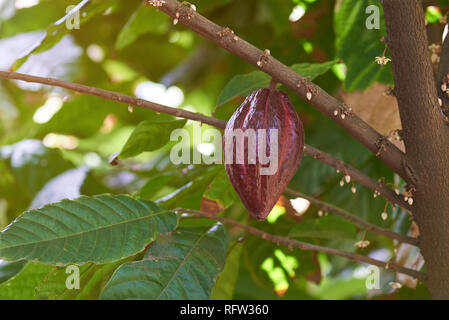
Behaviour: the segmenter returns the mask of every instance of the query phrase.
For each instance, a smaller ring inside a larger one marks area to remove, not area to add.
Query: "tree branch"
[[[325,152],[315,148],[307,144],[304,152],[308,155],[338,170],[344,174],[350,176],[354,180],[382,195],[391,202],[398,205],[404,209],[411,210],[411,206],[406,202],[402,196],[398,195],[385,184],[381,182],[377,182],[355,168],[349,165]]]
[[[427,276],[423,273],[418,271],[400,266],[394,263],[381,261],[357,254],[343,251],[335,249],[293,240],[286,237],[282,237],[269,234],[250,226],[243,224],[231,219],[212,215],[210,214],[195,210],[180,208],[173,210],[182,213],[189,213],[197,216],[219,221],[226,224],[239,228],[249,233],[257,236],[261,238],[272,242],[278,245],[282,244],[291,248],[295,247],[304,250],[326,253],[343,257],[354,261],[378,266],[386,269],[390,269],[400,273],[406,274],[415,278],[422,280],[426,280]]]
[[[347,220],[351,221],[358,225],[378,234],[383,235],[389,238],[397,240],[400,242],[407,243],[416,246],[419,244],[416,238],[405,236],[399,234],[383,228],[379,227],[364,220],[342,209],[330,204],[315,198],[288,188],[283,192],[286,194],[293,197],[300,197],[306,199],[312,203],[323,208],[333,212]]]
[[[398,102],[403,132],[402,136],[407,150],[405,165],[409,172],[415,186],[414,195],[413,214],[420,231],[420,249],[425,260],[429,279],[428,286],[433,298],[438,299],[449,299],[449,263],[449,232],[449,195],[448,191],[449,169],[449,155],[446,151],[449,145],[449,131],[444,121],[439,103],[431,62],[425,26],[425,16],[420,0],[382,0],[384,11],[387,33],[387,42],[391,53],[393,72],[395,83],[395,95]]]
[[[367,147],[370,151],[376,154],[381,150],[379,157],[384,163],[406,180],[409,179],[402,165],[404,155],[400,150],[352,112],[343,119],[334,115],[335,110],[339,110],[345,106],[342,102],[333,97],[319,87],[298,74],[288,67],[269,55],[269,50],[262,51],[244,40],[236,36],[233,32],[216,24],[175,0],[165,0],[163,4],[157,8],[199,34],[208,39],[270,75],[277,81],[293,91],[345,129],[357,140]],[[311,100],[306,96],[312,92]],[[147,3],[153,4],[151,0]],[[383,143],[379,147],[379,142]]]
[[[438,95],[442,102],[443,113],[444,112],[446,116],[449,116],[449,95],[441,90],[442,82],[443,78],[449,74],[449,35],[447,35],[444,40],[442,46],[440,57],[440,61],[438,65],[438,70],[436,76],[436,84]],[[449,26],[447,23],[446,28],[449,28]],[[449,90],[449,85],[447,89]]]
[[[79,84],[67,82],[51,78],[47,78],[6,71],[0,71],[0,78],[19,80],[64,88],[77,92],[96,96],[108,100],[116,101],[139,107],[150,109],[159,112],[173,115],[179,117],[205,123],[221,129],[225,129],[226,121],[210,117],[197,113],[170,107],[140,99],[115,92]],[[410,207],[401,197],[397,195],[383,183],[376,182],[361,172],[326,153],[309,145],[305,145],[304,153],[351,176],[354,180],[371,189],[378,192],[391,202],[404,208],[410,211]]]
[[[384,10],[387,32],[387,41],[392,59],[393,72],[395,83],[395,95],[397,99],[399,108],[403,134],[401,134],[404,141],[407,153],[406,157],[408,166],[412,169],[414,177],[410,179],[416,185],[420,175],[425,175],[431,172],[435,168],[419,168],[419,164],[415,163],[424,154],[428,157],[432,157],[441,146],[435,142],[444,140],[444,133],[448,131],[444,124],[442,114],[439,106],[428,46],[423,9],[421,0],[382,0]]]

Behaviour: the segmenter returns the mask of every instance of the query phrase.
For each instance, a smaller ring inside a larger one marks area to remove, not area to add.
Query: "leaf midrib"
[[[191,248],[185,256],[175,271],[172,276],[169,280],[166,285],[157,297],[158,300],[168,287],[173,280],[174,280],[180,269],[186,262],[192,253],[194,249],[198,246],[202,239],[207,235],[209,230],[208,230],[199,237],[197,241],[193,244]]]

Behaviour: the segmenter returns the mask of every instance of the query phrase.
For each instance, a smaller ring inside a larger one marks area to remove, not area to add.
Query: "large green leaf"
[[[386,31],[380,1],[376,0],[343,0],[335,14],[334,27],[335,29],[337,54],[339,58],[343,60],[347,67],[347,72],[344,87],[347,90],[361,90],[366,88],[375,81],[386,83],[393,83],[391,67],[391,63],[383,68],[375,63],[375,56],[382,56],[385,45],[380,41],[382,37],[386,35]],[[380,29],[367,29],[365,23],[369,15],[364,12],[369,5],[376,5],[380,10]]]
[[[162,209],[154,203],[139,200],[123,195],[99,195],[92,197],[83,196],[75,200],[66,200],[45,206],[40,209],[27,211],[9,225],[0,235],[0,255],[8,260],[26,259],[51,264],[66,264],[71,263],[82,264],[87,262],[104,263],[115,261],[134,254],[140,251],[160,233],[166,233],[172,231],[178,222],[175,213]]]
[[[233,297],[235,286],[237,281],[240,263],[241,254],[243,249],[243,242],[236,242],[231,245],[226,258],[226,262],[223,270],[218,277],[212,292],[211,299],[216,300],[231,300]]]
[[[160,238],[149,247],[145,260],[127,263],[121,266],[114,274],[102,293],[101,299],[209,299],[213,288],[215,279],[224,266],[228,240],[224,227],[220,224],[216,224],[211,227],[187,227],[178,229],[170,235]]]
[[[332,216],[325,216],[318,218],[305,220],[294,226],[290,232],[288,237],[297,238],[312,238],[333,239],[337,239],[350,240],[355,239],[357,234],[355,226],[351,223],[344,220],[338,217]]]
[[[242,75],[238,75],[231,79],[222,91],[217,101],[217,107],[218,107],[228,102],[238,96],[247,96],[253,91],[268,86],[271,78],[270,76],[261,71],[256,71]],[[306,77],[310,80],[312,80],[318,76],[327,72],[338,61],[331,61],[323,63],[307,63],[295,64],[291,66],[293,70],[304,77]]]
[[[33,300],[34,298],[35,288],[54,267],[35,262],[31,262],[26,264],[24,268],[16,275],[12,278],[5,282],[0,285],[0,300]]]
[[[158,34],[167,31],[169,25],[168,16],[160,11],[153,8],[144,5],[144,6],[139,7],[126,24],[119,34],[115,46],[117,49],[121,49],[133,42],[141,35],[150,32]]]
[[[122,158],[132,157],[146,151],[153,151],[162,147],[169,141],[171,132],[176,129],[181,128],[186,124],[186,120],[177,120],[157,121],[145,120],[140,123],[131,134],[121,151],[119,157]]]

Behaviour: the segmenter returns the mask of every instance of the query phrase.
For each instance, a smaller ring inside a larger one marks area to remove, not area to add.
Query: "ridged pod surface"
[[[258,220],[265,220],[298,168],[304,151],[304,131],[303,126],[286,93],[270,88],[264,88],[253,92],[245,100],[228,121],[225,131],[225,137],[223,144],[226,171],[231,182],[246,208],[253,217]],[[255,131],[256,140],[245,137],[240,143],[244,156],[237,164],[237,152],[238,138],[233,137],[239,128],[243,132]],[[261,174],[263,168],[267,169],[271,164],[275,163],[277,158],[277,165],[271,174]],[[275,131],[270,131],[271,128],[277,130],[277,157],[275,148],[270,149],[270,142],[276,140]],[[262,159],[256,150],[256,156],[248,157],[254,149],[258,150],[262,147]],[[271,159],[269,163],[263,159],[264,155]]]

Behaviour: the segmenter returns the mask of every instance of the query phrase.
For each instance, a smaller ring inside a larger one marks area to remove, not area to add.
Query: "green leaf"
[[[166,208],[182,207],[186,208],[195,209],[199,209],[202,196],[204,193],[205,189],[217,173],[220,168],[219,166],[208,166],[202,173],[202,174],[190,181],[173,192],[157,200],[155,202]],[[198,193],[200,191],[199,197],[197,197]]]
[[[338,217],[332,216],[324,216],[319,218],[303,220],[303,221],[293,227],[289,234],[289,237],[296,238],[310,238],[333,239],[351,240],[356,238],[356,234],[357,234],[355,226],[351,223],[344,220]]]
[[[245,97],[255,90],[269,86],[270,76],[260,71],[254,71],[247,74],[242,75],[238,75],[232,78],[223,89],[218,98],[217,103],[217,107],[218,107],[228,102],[238,96],[243,96]]]
[[[72,135],[83,138],[88,137],[94,134],[100,129],[107,114],[116,110],[115,107],[124,107],[120,103],[107,100],[97,97],[89,95],[79,95],[64,103],[61,109],[57,111],[49,121],[41,125],[38,132],[39,137],[51,132]]]
[[[216,224],[211,227],[191,227],[179,228],[169,236],[161,237],[149,247],[146,256],[146,260],[127,263],[121,266],[114,274],[102,293],[101,298],[108,299],[209,299],[213,288],[215,279],[224,266],[227,247],[227,237],[224,227],[220,224]]]
[[[348,280],[344,279],[333,280],[325,278],[323,282],[321,283],[319,289],[315,293],[318,298],[325,300],[343,300],[348,299],[354,296],[366,294],[367,290],[367,280],[364,278],[360,279],[354,278]]]
[[[46,35],[37,43],[22,57],[15,62],[13,66],[13,70],[16,70],[21,67],[31,55],[48,50],[61,40],[63,36],[71,32],[72,29],[77,29],[67,27],[67,25],[71,25],[75,23],[76,15],[79,14],[79,24],[80,26],[97,15],[102,13],[109,8],[117,4],[117,0],[85,0],[78,3],[73,9],[68,12],[61,18],[49,26],[46,31]]]
[[[170,139],[171,132],[176,129],[181,128],[186,124],[186,120],[175,120],[159,121],[145,120],[140,123],[131,134],[121,151],[119,157],[124,158],[135,156],[143,152],[156,150],[164,146]]]
[[[0,235],[0,255],[8,260],[24,259],[42,262],[48,264],[66,264],[70,263],[81,264],[88,262],[105,263],[115,261],[134,254],[140,251],[160,233],[170,232],[176,227],[177,221],[176,214],[162,209],[154,203],[139,200],[123,195],[99,195],[92,197],[83,196],[75,200],[66,200],[45,206],[40,209],[25,212],[5,229]]]
[[[121,49],[125,47],[135,41],[140,35],[151,32],[157,34],[162,34],[168,30],[169,23],[168,16],[162,12],[154,8],[143,5],[137,9],[120,32],[117,39],[115,46],[117,49]]]
[[[230,101],[238,96],[243,96],[245,97],[255,90],[262,88],[268,87],[271,77],[263,72],[261,71],[256,71],[242,75],[238,75],[231,79],[222,91],[217,101],[217,107],[218,107]],[[307,63],[295,64],[291,66],[291,69],[310,80],[312,80],[318,76],[327,72],[338,61],[334,60],[323,63]]]
[[[293,3],[281,3],[276,0],[266,0],[261,3],[263,10],[270,18],[267,22],[272,25],[278,34],[279,34],[285,31],[289,28],[289,19],[288,19],[293,7]]]
[[[151,177],[148,180],[138,193],[139,197],[146,199],[149,199],[154,195],[164,186],[175,178],[175,176],[171,175],[165,175],[161,173],[162,174],[157,174]]]
[[[6,281],[21,271],[26,264],[27,262],[24,260],[13,262],[3,261],[5,260],[1,261],[0,262],[0,284]]]
[[[46,276],[44,280],[35,288],[35,297],[38,299],[63,300],[89,300],[98,299],[99,296],[104,286],[108,281],[117,267],[125,261],[121,260],[116,262],[102,265],[97,265],[90,263],[80,266],[79,267],[79,289],[68,289],[66,285],[66,281],[70,274],[66,273],[66,267],[53,268]]]
[[[35,288],[54,267],[35,262],[29,262],[25,266],[17,275],[0,285],[0,300],[33,300],[34,298]]]
[[[224,269],[220,274],[217,279],[211,295],[211,300],[231,300],[233,297],[234,291],[238,276],[240,263],[240,258],[242,253],[243,247],[243,243],[239,242],[234,242],[231,246],[227,255],[225,264]]]
[[[65,12],[66,7],[72,4],[71,1],[65,0],[56,1],[48,0],[41,0],[38,5],[26,8],[22,8],[16,11],[12,17],[2,22],[0,30],[0,38],[6,38],[21,33],[45,29],[50,24],[59,18],[61,12]],[[15,1],[11,1],[12,3],[6,3],[3,1],[6,10],[10,6],[14,7]],[[2,7],[0,4],[0,10]]]
[[[338,9],[335,13],[335,21],[334,25],[336,37],[337,56],[344,61],[347,67],[347,73],[343,88],[350,91],[357,90],[362,90],[366,88],[375,81],[388,84],[393,83],[393,77],[390,63],[383,67],[375,63],[376,56],[381,56],[385,46],[380,40],[386,33],[385,25],[382,11],[380,1],[376,0],[344,0]],[[380,20],[380,29],[367,29],[365,23],[369,15],[364,12],[369,5],[376,5],[380,10],[381,15]]]
[[[237,196],[235,191],[226,174],[225,170],[221,170],[213,180],[202,197],[218,202],[225,209],[231,206],[234,202]]]
[[[321,75],[322,75],[331,69],[338,61],[336,60],[326,62],[322,63],[301,63],[292,65],[290,68],[302,76],[307,78],[312,81],[312,80]]]
[[[44,186],[47,181],[72,167],[69,162],[62,158],[58,150],[46,148],[40,140],[23,140],[13,145],[4,146],[0,150],[0,157],[5,159],[12,174],[17,182],[22,188],[22,192],[26,193],[31,197],[35,195]]]

